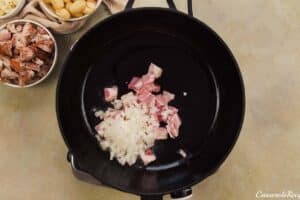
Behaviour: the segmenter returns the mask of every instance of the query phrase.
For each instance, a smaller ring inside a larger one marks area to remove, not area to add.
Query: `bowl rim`
[[[80,17],[75,18],[65,19],[57,15],[48,7],[44,1],[45,0],[40,0],[39,3],[40,6],[45,13],[46,11],[46,14],[48,14],[52,17],[53,17],[62,21],[71,22],[80,21],[85,19],[93,15],[95,12],[100,6],[102,2],[102,0],[95,0],[97,1],[95,10],[92,13],[84,15]]]
[[[54,42],[54,55],[52,64],[47,74],[37,81],[30,84],[24,85],[23,86],[5,82],[0,81],[3,84],[11,87],[18,88],[27,88],[32,87],[40,83],[44,80],[50,75],[54,68],[57,62],[58,54],[58,49],[57,42],[55,38],[48,28],[41,24],[32,20],[24,19],[16,19],[18,20],[13,20],[3,24],[3,25],[0,26],[0,30],[2,30],[7,24],[26,23],[31,23],[42,28],[47,32],[50,37]]]
[[[19,1],[15,8],[4,15],[2,16],[0,16],[0,20],[2,20],[7,19],[16,15],[19,13],[25,4],[26,2],[26,0],[19,0]]]

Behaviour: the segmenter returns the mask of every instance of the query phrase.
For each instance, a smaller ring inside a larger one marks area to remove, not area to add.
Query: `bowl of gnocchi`
[[[40,2],[40,6],[43,11],[53,17],[60,20],[67,21],[79,21],[84,19],[90,16],[100,5],[102,0],[41,0]]]

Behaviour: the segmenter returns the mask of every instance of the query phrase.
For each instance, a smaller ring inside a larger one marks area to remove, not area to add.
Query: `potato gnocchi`
[[[64,19],[78,18],[83,16],[86,15],[90,14],[95,11],[97,4],[97,0],[44,0],[44,1],[49,7],[53,9],[54,13],[58,16]]]

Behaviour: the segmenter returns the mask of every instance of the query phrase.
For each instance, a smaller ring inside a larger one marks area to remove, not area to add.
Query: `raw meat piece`
[[[111,87],[104,88],[104,95],[105,101],[110,102],[116,99],[118,94],[118,88],[115,86]]]
[[[141,87],[142,89],[143,83],[141,79],[137,77],[133,77],[129,84],[128,83],[128,88],[133,90],[136,91],[138,91]]]
[[[10,40],[11,38],[11,32],[10,32],[6,29],[4,29],[0,31],[0,41]]]
[[[147,149],[145,152],[140,154],[140,156],[145,166],[146,165],[147,165],[152,162],[156,160],[156,157],[153,153],[151,149]]]
[[[6,41],[1,41],[0,44],[0,54],[7,56],[12,56],[12,46],[13,48],[12,43],[12,41],[8,41],[10,40]]]
[[[156,79],[160,77],[162,74],[162,69],[153,63],[151,63],[149,67],[148,72],[149,74],[153,74]]]
[[[20,60],[23,61],[28,61],[32,60],[35,56],[35,53],[33,48],[29,47],[22,47],[22,49],[21,47],[19,51],[20,55]]]

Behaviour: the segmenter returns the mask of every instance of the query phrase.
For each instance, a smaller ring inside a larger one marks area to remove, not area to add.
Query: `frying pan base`
[[[167,170],[181,165],[198,153],[202,145],[214,124],[218,108],[218,92],[216,82],[213,74],[209,66],[203,57],[199,56],[197,49],[183,39],[170,34],[153,29],[141,30],[121,35],[117,38],[106,43],[106,45],[98,48],[98,51],[92,52],[91,58],[93,63],[87,71],[82,89],[82,109],[86,124],[92,136],[96,134],[94,127],[101,121],[94,116],[95,110],[105,110],[112,105],[103,100],[103,88],[114,85],[117,85],[119,89],[119,96],[129,92],[127,85],[133,76],[140,76],[146,73],[149,65],[152,62],[163,68],[163,74],[161,78],[157,80],[157,84],[161,85],[162,89],[172,92],[176,95],[175,100],[171,102],[171,105],[177,107],[182,121],[182,125],[180,129],[180,134],[178,138],[161,141],[157,141],[153,149],[158,159],[145,168],[141,162],[137,162],[134,167],[151,171]],[[178,152],[181,149],[187,153],[187,158],[183,158]]]

